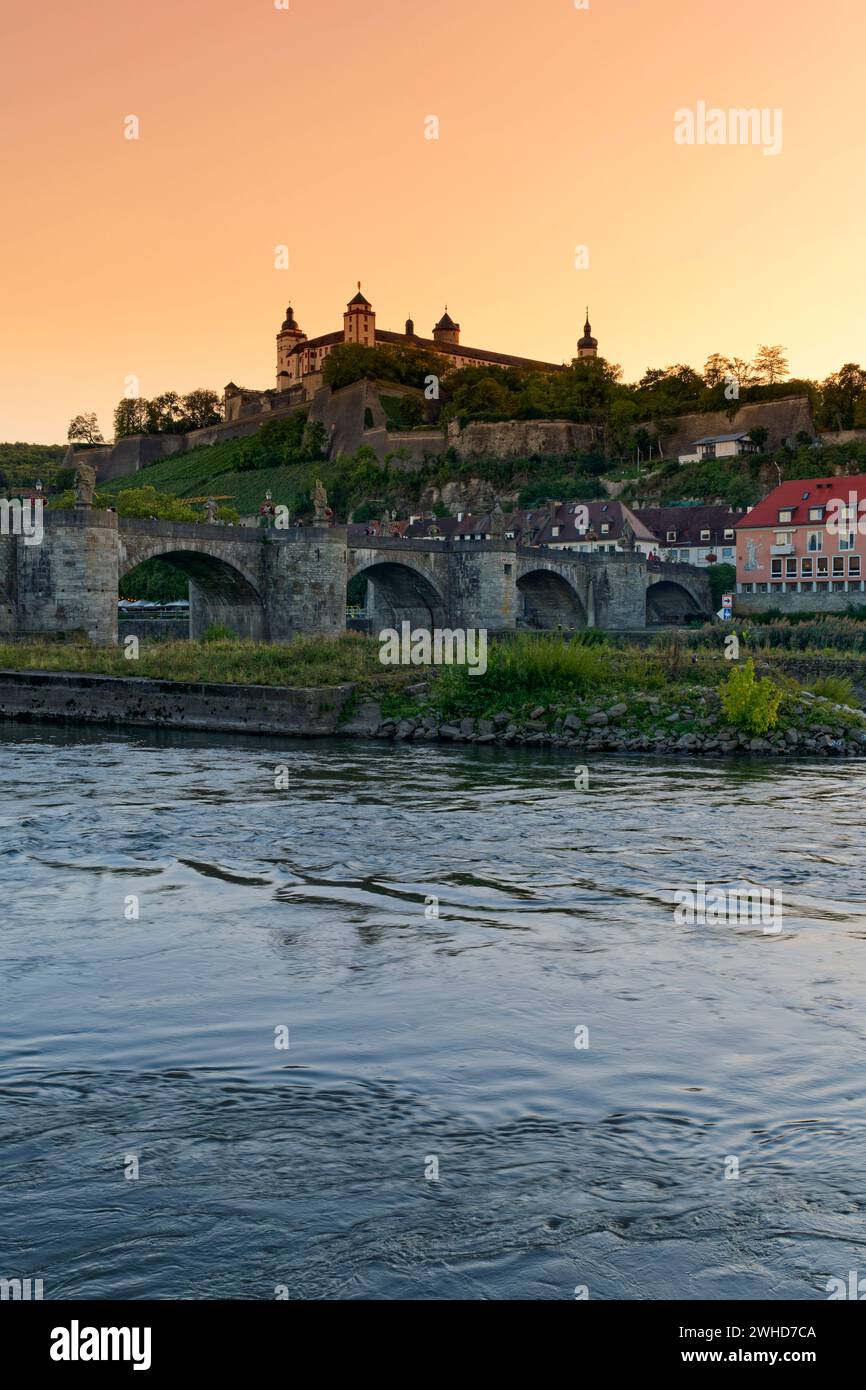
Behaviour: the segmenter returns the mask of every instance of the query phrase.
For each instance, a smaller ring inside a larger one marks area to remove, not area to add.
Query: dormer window
[[[553,526],[551,529],[551,535],[555,538],[559,536],[560,532],[560,526]]]
[[[608,535],[610,528],[610,524],[606,522],[601,524],[601,535]]]
[[[734,530],[732,528],[728,528],[724,530],[724,535],[723,537],[725,541],[733,541],[735,536]]]
[[[710,533],[709,529],[703,529],[700,533],[700,539],[702,542],[710,540]]]
[[[823,520],[824,510],[822,506],[809,507],[809,520],[812,522],[819,522]]]
[[[779,510],[778,517],[779,524],[790,523],[793,519],[793,508],[783,508]]]
[[[669,542],[675,542],[677,538],[677,534],[675,530],[668,530],[666,534],[666,540]]]

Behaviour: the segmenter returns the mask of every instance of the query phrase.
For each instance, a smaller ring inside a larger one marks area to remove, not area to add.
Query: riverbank
[[[525,636],[490,648],[487,670],[475,675],[468,667],[385,667],[378,661],[379,644],[364,638],[302,639],[281,648],[238,642],[160,644],[145,650],[135,665],[117,651],[54,645],[0,649],[0,658],[19,654],[69,669],[0,669],[0,718],[282,736],[372,738],[400,742],[546,747],[591,752],[653,753],[707,757],[736,755],[866,757],[866,722],[848,677],[823,668],[821,654],[810,654],[809,684],[801,684],[784,666],[804,657],[760,656],[727,662],[722,651],[691,652],[674,633],[649,650],[607,644],[604,640]],[[144,672],[175,670],[168,680]],[[209,672],[224,679],[201,679]]]

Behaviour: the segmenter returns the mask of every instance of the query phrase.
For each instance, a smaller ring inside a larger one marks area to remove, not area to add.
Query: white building
[[[759,452],[759,448],[746,433],[730,433],[703,437],[695,441],[688,452],[678,455],[678,461],[682,464],[700,462],[709,459],[732,457]]]

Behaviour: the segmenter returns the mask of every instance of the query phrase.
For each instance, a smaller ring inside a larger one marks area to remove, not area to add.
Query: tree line
[[[123,398],[115,408],[113,417],[115,441],[136,434],[181,434],[220,423],[223,417],[221,397],[214,391],[206,388],[198,388],[185,394],[168,391],[150,399],[142,397]],[[95,412],[76,415],[70,423],[67,434],[68,442],[86,447],[101,446],[105,443]]]
[[[363,379],[391,382],[421,390],[424,396],[407,396],[390,407],[400,416],[392,422],[406,428],[449,421],[554,418],[600,423],[605,429],[606,453],[623,447],[633,429],[641,422],[655,423],[659,433],[666,422],[686,413],[725,410],[733,417],[739,405],[794,394],[808,395],[818,428],[841,430],[866,427],[866,371],[857,363],[847,363],[821,381],[792,377],[783,345],[761,345],[752,360],[712,352],[700,372],[683,363],[647,369],[637,382],[626,383],[620,367],[601,358],[575,359],[561,370],[545,372],[514,366],[477,366],[454,370],[444,355],[432,350],[398,346],[365,347],[346,343],[335,348],[324,362],[323,380],[335,390]],[[217,392],[201,387],[184,395],[169,390],[153,398],[123,398],[114,411],[114,440],[137,434],[181,434],[220,423],[223,408]],[[69,423],[68,441],[90,447],[105,443],[95,413],[78,415]]]
[[[425,400],[405,398],[399,410],[405,426],[458,419],[565,418],[606,424],[612,442],[639,421],[662,422],[686,413],[725,410],[734,415],[740,404],[795,394],[808,394],[818,427],[837,430],[866,426],[866,370],[850,362],[821,381],[791,377],[785,347],[763,344],[752,359],[712,352],[700,372],[683,363],[648,369],[636,383],[624,382],[621,367],[602,358],[576,359],[559,371],[535,371],[527,368],[483,365],[454,370],[440,353],[425,349],[340,345],[325,359],[324,381],[336,389],[364,378],[424,388]]]

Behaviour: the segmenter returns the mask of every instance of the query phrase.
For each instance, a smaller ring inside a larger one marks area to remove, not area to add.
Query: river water
[[[45,1298],[572,1299],[580,1288],[592,1299],[825,1299],[827,1279],[866,1269],[864,1149],[866,901],[862,873],[866,763],[699,763],[605,757],[589,763],[589,789],[575,789],[573,760],[553,751],[217,738],[4,727],[0,845],[5,885],[0,944],[0,1276],[43,1278]],[[678,925],[671,894],[699,882],[764,884],[783,890],[783,931],[772,935],[757,925]],[[288,790],[274,785],[278,767],[288,767]]]

